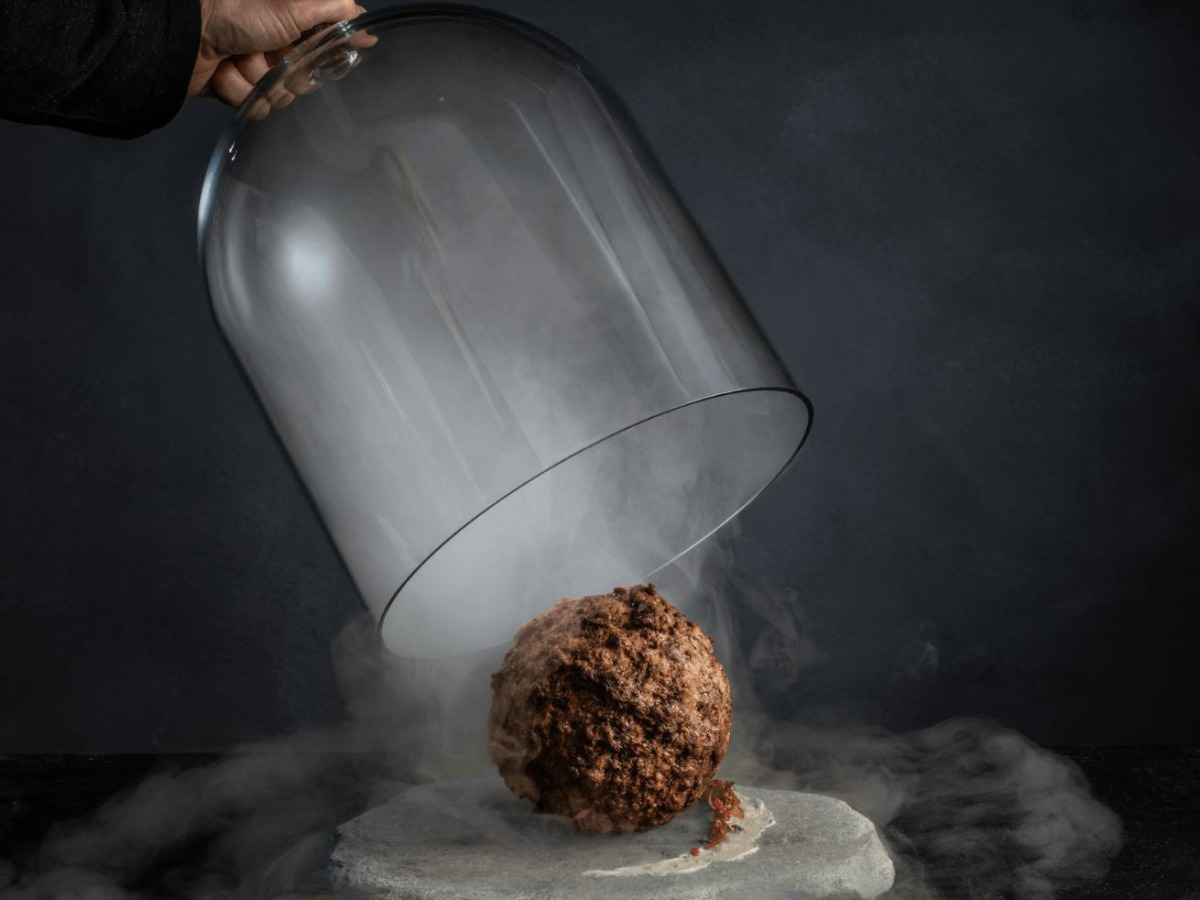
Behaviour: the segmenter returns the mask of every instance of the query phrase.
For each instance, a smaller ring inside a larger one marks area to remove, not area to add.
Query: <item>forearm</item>
[[[93,134],[117,137],[134,137],[166,123],[177,112],[186,95],[200,44],[200,0],[0,0],[0,116],[18,121],[57,125]]]

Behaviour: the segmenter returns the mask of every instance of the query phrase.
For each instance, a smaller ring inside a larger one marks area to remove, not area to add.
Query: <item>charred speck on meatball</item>
[[[489,752],[509,788],[544,812],[567,817],[580,830],[597,832],[641,830],[665,824],[704,794],[728,748],[732,717],[731,694],[726,673],[714,654],[711,639],[648,584],[579,599],[567,599],[521,626],[492,683],[493,697],[489,720]]]

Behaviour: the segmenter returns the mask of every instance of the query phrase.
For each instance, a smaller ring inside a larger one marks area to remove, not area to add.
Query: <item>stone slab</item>
[[[795,898],[801,900],[856,898],[871,900],[892,887],[894,867],[872,823],[840,800],[808,793],[737,787],[747,811],[744,831],[717,849],[694,856],[689,851],[703,842],[711,816],[705,804],[697,804],[667,825],[646,832],[618,835],[577,834],[554,817],[537,814],[528,803],[514,798],[498,778],[432,784],[412,789],[339,827],[328,867],[329,884],[342,896],[375,900],[448,900],[468,897],[531,900],[569,897],[578,900],[615,897],[690,900],[701,898]]]

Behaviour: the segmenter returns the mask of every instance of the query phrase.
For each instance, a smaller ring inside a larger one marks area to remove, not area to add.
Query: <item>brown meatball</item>
[[[728,748],[732,716],[730,686],[709,638],[650,585],[616,589],[610,594],[566,600],[522,625],[492,682],[493,700],[489,720],[489,752],[506,784],[517,796],[530,799],[544,812],[566,816],[582,831],[625,831],[646,829],[666,823],[704,794]]]

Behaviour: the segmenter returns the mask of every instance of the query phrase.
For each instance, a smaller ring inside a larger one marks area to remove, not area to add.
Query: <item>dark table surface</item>
[[[232,764],[212,754],[90,756],[0,756],[0,899],[87,897],[314,897],[323,895],[323,865],[332,828],[400,786],[388,757],[373,755],[265,755]],[[1126,841],[1103,880],[1059,890],[1055,896],[1068,900],[1200,900],[1200,748],[1109,748],[1057,748],[1082,769],[1098,798],[1121,817]],[[1000,900],[1032,896],[1016,889],[979,898],[955,876],[926,870],[927,887],[919,891],[900,883],[891,895],[946,900]],[[257,860],[269,858],[270,866],[257,866]]]
[[[1200,748],[1093,748],[1057,750],[1075,761],[1086,774],[1097,796],[1122,818],[1126,841],[1104,881],[1066,892],[1062,896],[1077,900],[1116,900],[1120,898],[1155,900],[1200,900]]]

